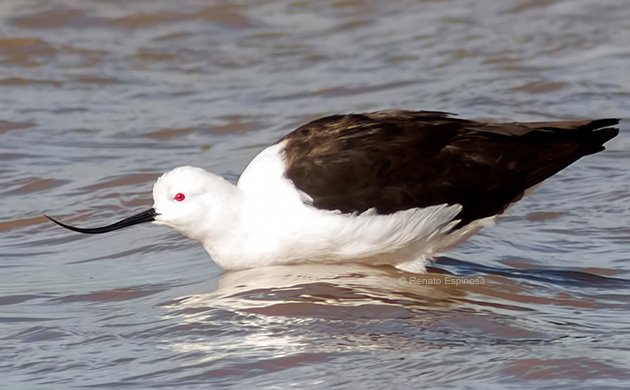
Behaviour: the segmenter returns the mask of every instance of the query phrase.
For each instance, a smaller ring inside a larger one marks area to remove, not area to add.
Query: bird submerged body
[[[583,156],[603,150],[603,143],[617,135],[617,119],[519,123],[487,123],[454,118],[445,113],[421,111],[382,111],[373,113],[330,116],[305,124],[264,150],[252,160],[235,185],[200,168],[180,167],[164,174],[154,185],[154,210],[103,228],[81,229],[53,221],[69,229],[86,233],[100,233],[140,222],[152,222],[169,226],[191,238],[200,241],[216,263],[224,269],[232,270],[271,265],[315,262],[324,263],[355,262],[376,265],[391,265],[410,272],[424,272],[427,260],[465,240],[481,228],[490,224],[528,190]]]

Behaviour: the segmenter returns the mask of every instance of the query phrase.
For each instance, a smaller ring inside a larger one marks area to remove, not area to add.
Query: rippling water
[[[19,389],[114,388],[304,388],[490,388],[626,388],[630,376],[629,265],[630,226],[630,139],[625,131],[603,153],[588,157],[555,176],[501,220],[437,262],[428,275],[416,276],[385,268],[300,266],[225,273],[213,264],[199,245],[161,227],[142,226],[99,237],[75,235],[42,219],[43,211],[77,224],[103,224],[148,207],[152,183],[161,172],[185,164],[201,166],[235,180],[248,161],[265,146],[303,122],[325,114],[392,108],[431,109],[455,112],[467,117],[520,120],[625,116],[630,110],[630,8],[626,0],[389,1],[348,0],[334,1],[93,1],[61,0],[53,2],[7,0],[0,3],[0,170],[2,217],[0,223],[0,372],[3,387]]]

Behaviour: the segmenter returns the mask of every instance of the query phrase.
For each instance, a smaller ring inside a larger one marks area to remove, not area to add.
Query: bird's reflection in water
[[[188,305],[203,304],[266,315],[335,318],[361,317],[372,318],[378,317],[387,318],[413,315],[412,311],[441,310],[448,309],[453,298],[465,296],[467,290],[457,281],[462,279],[443,273],[411,274],[389,267],[375,267],[355,264],[339,265],[304,264],[288,266],[274,266],[226,273],[221,278],[217,289],[211,293],[191,296],[181,303]],[[478,284],[484,284],[484,280],[480,278]]]
[[[436,318],[456,317],[458,313],[452,307],[460,305],[459,300],[467,294],[468,289],[454,283],[455,277],[444,273],[409,274],[390,267],[373,267],[361,265],[306,265],[276,266],[225,273],[221,276],[217,289],[211,292],[191,295],[175,300],[168,305],[168,317],[177,321],[179,329],[185,326],[187,338],[194,333],[196,337],[171,346],[182,352],[209,353],[203,360],[219,358],[221,350],[233,354],[237,348],[240,352],[265,348],[275,356],[307,351],[311,353],[327,353],[341,349],[373,349],[410,347],[410,338],[415,338],[420,328],[432,328]],[[436,343],[429,334],[424,339],[412,341],[428,345]]]
[[[575,287],[578,280],[571,272],[558,283],[558,271],[496,269],[488,267],[473,273],[469,263],[451,260],[457,266],[454,270],[468,273],[464,278],[434,267],[427,274],[409,274],[390,267],[373,267],[361,265],[312,265],[278,266],[224,273],[213,291],[184,296],[167,304],[167,316],[173,323],[171,334],[179,332],[182,337],[172,337],[176,342],[170,346],[181,353],[200,353],[203,361],[219,359],[223,356],[259,356],[261,349],[273,359],[290,355],[296,358],[325,359],[341,352],[393,350],[397,351],[436,350],[469,344],[484,348],[490,345],[536,345],[557,342],[566,338],[565,323],[546,319],[553,313],[568,313],[593,304],[592,300],[580,293],[564,289],[565,283]],[[439,260],[437,265],[442,267],[449,261]],[[585,326],[591,320],[584,318]],[[583,287],[593,286],[581,282]]]

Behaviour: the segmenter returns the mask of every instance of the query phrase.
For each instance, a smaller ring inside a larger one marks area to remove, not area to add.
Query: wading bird
[[[216,263],[224,269],[233,270],[280,264],[313,263],[357,263],[394,266],[410,272],[424,272],[427,260],[463,241],[501,214],[531,188],[584,156],[604,150],[603,144],[618,134],[618,119],[514,123],[484,122],[460,119],[443,112],[390,110],[369,113],[328,116],[303,125],[260,153],[252,160],[235,185],[216,175],[199,168],[184,166],[163,174],[153,186],[153,208],[107,226],[94,228],[73,227],[48,217],[60,226],[81,233],[103,233],[144,222],[166,225],[201,243]]]

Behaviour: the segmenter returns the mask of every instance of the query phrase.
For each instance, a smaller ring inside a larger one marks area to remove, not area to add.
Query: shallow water
[[[551,179],[498,222],[438,261],[427,275],[417,276],[385,268],[300,266],[225,273],[213,264],[201,247],[162,227],[142,226],[98,237],[70,234],[43,219],[43,211],[80,225],[100,225],[149,207],[152,182],[160,173],[178,165],[198,165],[235,180],[249,160],[262,148],[305,121],[325,114],[393,108],[445,110],[469,117],[514,120],[623,116],[630,112],[630,8],[625,0],[381,1],[255,2],[219,1],[52,1],[0,1],[0,170],[2,217],[0,224],[0,371],[3,387],[19,389],[114,388],[351,388],[626,388],[630,375],[630,261],[627,254],[630,243],[630,138],[625,131],[603,153],[583,159]]]

